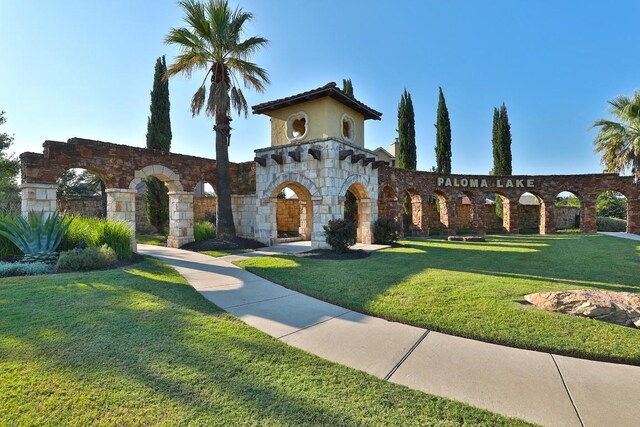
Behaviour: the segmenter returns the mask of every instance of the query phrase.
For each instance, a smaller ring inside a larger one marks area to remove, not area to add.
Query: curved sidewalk
[[[549,426],[637,426],[640,422],[640,367],[592,361],[502,346],[443,334],[362,314],[321,301],[273,283],[235,266],[230,262],[249,257],[269,255],[283,251],[292,253],[307,250],[304,246],[284,245],[246,254],[215,258],[190,251],[138,244],[138,253],[156,257],[170,264],[205,298],[251,325],[289,344],[319,356],[369,373],[378,377],[422,391],[460,401],[498,413]]]

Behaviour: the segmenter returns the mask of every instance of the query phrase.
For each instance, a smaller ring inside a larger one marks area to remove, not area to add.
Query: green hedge
[[[88,247],[84,249],[77,248],[67,251],[61,252],[57,264],[56,268],[66,270],[92,270],[104,268],[114,265],[117,261],[116,252],[105,244],[101,247]]]
[[[596,219],[597,231],[613,232],[625,232],[627,223],[625,220],[614,218],[599,216]]]
[[[84,244],[88,247],[101,247],[105,244],[114,250],[119,260],[131,259],[133,253],[131,249],[131,244],[132,234],[128,224],[122,221],[99,218],[91,218],[75,217],[71,225],[60,246],[60,251],[70,250]]]

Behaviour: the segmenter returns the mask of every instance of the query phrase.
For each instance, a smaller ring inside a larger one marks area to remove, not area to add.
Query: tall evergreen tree
[[[511,148],[512,140],[506,105],[503,103],[500,109],[500,114],[501,146],[502,153],[504,166],[500,174],[503,175],[512,175],[512,159]]]
[[[353,98],[354,96],[353,87],[351,79],[343,79],[342,84],[342,91],[349,96]]]
[[[153,87],[151,93],[150,115],[148,119],[146,142],[147,148],[169,152],[172,138],[170,115],[169,86],[164,76],[167,70],[165,57],[163,56],[156,60]],[[169,203],[166,184],[154,177],[148,177],[146,181],[146,204],[148,221],[161,233],[168,227]]]
[[[416,153],[415,130],[415,116],[411,96],[409,92],[405,89],[402,95],[398,108],[398,168],[416,170]]]
[[[443,88],[439,87],[439,100],[437,110],[436,137],[436,144],[435,148],[437,165],[436,166],[436,172],[443,174],[451,174],[451,129],[449,115],[442,89]]]
[[[512,141],[506,105],[503,103],[500,109],[494,107],[492,140],[494,165],[493,170],[494,175],[512,175],[512,166],[511,143]],[[496,194],[495,204],[496,208],[496,214],[502,218],[503,212],[502,200],[500,196]]]

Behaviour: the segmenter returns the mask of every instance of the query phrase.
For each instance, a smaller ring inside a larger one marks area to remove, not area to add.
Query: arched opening
[[[596,221],[597,231],[610,232],[629,232],[629,216],[628,201],[627,197],[623,194],[614,190],[607,190],[599,194],[596,200]]]
[[[506,232],[509,228],[510,214],[511,206],[508,197],[501,193],[483,193],[484,203],[481,213],[484,225],[488,234],[501,234]]]
[[[406,236],[419,236],[423,234],[422,202],[422,198],[418,192],[415,189],[411,188],[406,190],[403,196],[402,211],[402,224],[405,237]]]
[[[194,198],[194,221],[198,222],[203,221],[208,221],[215,225],[216,223],[216,212],[217,196],[214,188],[208,181],[202,180],[195,185],[193,194]]]
[[[311,240],[313,225],[313,206],[309,190],[299,183],[293,182],[285,182],[276,188],[271,195],[271,199],[275,206],[275,215],[277,239],[278,243],[300,240]]]
[[[344,204],[344,219],[355,221],[357,228],[357,243],[366,243],[371,242],[371,203],[365,188],[361,183],[356,182],[349,187],[344,195],[345,199]]]
[[[542,214],[543,205],[541,197],[530,192],[525,192],[518,198],[518,204],[519,230],[520,234],[540,234],[540,225]]]
[[[567,191],[562,191],[556,196],[555,203],[555,224],[556,230],[563,232],[575,232],[579,231],[582,223],[582,205],[581,198],[573,192]]]
[[[428,221],[430,225],[429,235],[439,235],[444,233],[447,231],[452,232],[455,230],[454,225],[450,220],[451,218],[450,214],[455,215],[455,212],[448,212],[447,198],[446,194],[438,190],[435,190],[428,209],[428,214],[429,216]]]
[[[180,247],[194,240],[193,233],[194,218],[193,205],[193,191],[185,191],[177,173],[162,165],[149,165],[140,170],[135,172],[134,177],[129,186],[129,190],[134,192],[133,200],[127,203],[133,206],[133,212],[114,212],[113,215],[128,217],[127,221],[131,221],[133,229],[138,230],[137,237],[143,244],[146,230],[140,228],[138,224],[141,220],[142,212],[146,215],[149,223],[155,230],[153,235],[155,238],[146,243],[153,243],[157,240],[161,240],[160,236],[167,236],[166,243],[168,247]],[[143,210],[139,206],[141,198],[140,193],[144,193],[145,206]],[[152,185],[156,186],[157,192],[151,193],[148,188]],[[125,194],[117,197],[126,198]],[[167,199],[163,199],[166,191]]]
[[[58,210],[66,214],[84,217],[106,217],[107,205],[106,187],[104,181],[98,174],[87,169],[79,168],[74,168],[63,171],[56,181],[58,185],[57,196]]]

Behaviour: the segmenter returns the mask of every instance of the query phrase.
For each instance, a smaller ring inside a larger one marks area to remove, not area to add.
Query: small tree
[[[153,86],[151,93],[150,114],[147,127],[146,142],[147,148],[160,150],[164,152],[169,152],[172,138],[170,115],[169,85],[168,80],[164,79],[167,69],[165,57],[163,56],[157,59],[155,66]],[[146,188],[145,192],[147,216],[149,223],[155,227],[158,232],[163,233],[168,226],[169,202],[167,188],[162,181],[154,177],[150,177],[145,180]]]
[[[598,216],[622,219],[626,219],[627,213],[627,200],[614,191],[607,191],[597,196],[596,207],[596,215]]]
[[[415,130],[415,119],[412,101],[410,93],[405,89],[402,95],[398,108],[398,167],[403,169],[416,170],[416,153]]]
[[[3,131],[0,135],[0,213],[10,213],[14,205],[19,204],[20,198],[20,190],[16,183],[16,177],[20,170],[20,164],[19,160],[10,155],[8,151],[15,137]],[[0,110],[0,126],[6,123],[5,112]]]
[[[354,96],[353,87],[351,79],[343,79],[342,84],[342,91],[349,96],[353,98]]]
[[[437,173],[444,174],[451,174],[451,129],[448,111],[442,89],[440,86],[439,91],[439,99],[437,111],[436,134],[436,147],[435,147],[437,167],[435,168]]]

